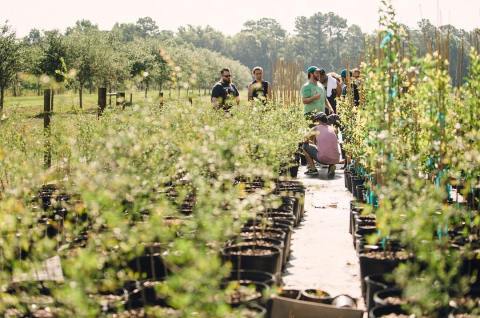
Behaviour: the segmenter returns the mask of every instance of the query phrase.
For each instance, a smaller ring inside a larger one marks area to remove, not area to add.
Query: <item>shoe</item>
[[[314,168],[309,168],[305,173],[305,175],[312,176],[318,175],[318,170]]]
[[[333,179],[335,177],[336,165],[330,165],[328,168],[328,175],[327,175],[329,179]]]

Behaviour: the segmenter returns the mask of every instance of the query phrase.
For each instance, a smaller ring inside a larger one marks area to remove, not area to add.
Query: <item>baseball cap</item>
[[[307,73],[308,74],[316,72],[314,71],[319,71],[320,69],[316,66],[310,66],[309,68],[308,66]]]

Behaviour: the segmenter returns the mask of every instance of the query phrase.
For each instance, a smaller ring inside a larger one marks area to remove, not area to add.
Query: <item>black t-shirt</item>
[[[223,107],[227,106],[231,107],[232,105],[233,104],[228,105],[228,101],[233,98],[239,96],[239,92],[234,84],[227,84],[222,82],[218,82],[213,86],[212,90],[211,97],[219,99],[219,106]]]
[[[260,86],[256,81],[254,81],[251,83],[252,89],[252,97],[253,99],[258,98],[263,99],[265,103],[267,96],[268,98],[268,92],[269,82],[265,81],[262,81]]]

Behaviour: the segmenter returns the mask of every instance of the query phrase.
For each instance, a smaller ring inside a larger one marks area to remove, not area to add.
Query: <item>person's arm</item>
[[[337,78],[337,86],[336,91],[337,97],[340,97],[342,94],[342,80]]]
[[[248,87],[248,101],[253,101],[253,89],[252,84],[249,84]]]
[[[303,103],[305,104],[309,104],[316,100],[319,100],[321,96],[320,92],[319,94],[309,97],[304,97],[303,99]]]
[[[219,86],[214,86],[212,90],[211,97],[211,101],[212,105],[214,108],[218,108],[220,106],[221,100],[222,97],[221,92],[218,87]]]
[[[212,97],[211,100],[212,105],[214,108],[218,108],[219,107],[219,103],[218,98],[214,97]]]
[[[326,101],[326,105],[329,110],[331,114],[335,113],[327,98],[324,100]]]
[[[235,100],[237,107],[240,103],[240,97],[239,92],[235,85],[232,84],[233,88],[234,88]]]
[[[304,140],[306,142],[314,144],[316,143],[316,137],[317,133],[315,129],[312,129],[305,135]]]

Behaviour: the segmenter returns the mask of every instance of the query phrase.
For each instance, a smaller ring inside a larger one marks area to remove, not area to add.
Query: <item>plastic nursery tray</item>
[[[329,305],[298,300],[278,296],[273,299],[272,311],[271,318],[289,318],[293,317],[298,318],[316,318],[320,317],[325,318],[362,318],[364,313],[363,310],[339,308]]]

